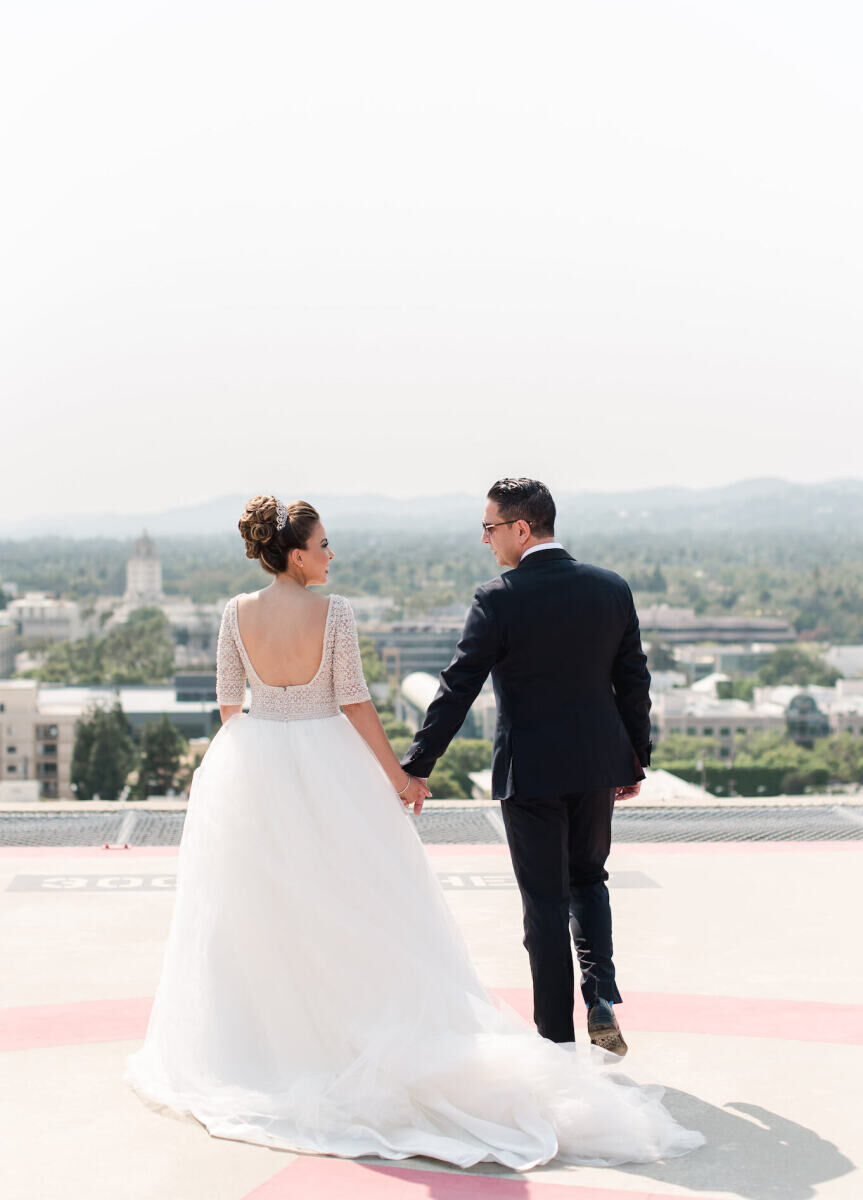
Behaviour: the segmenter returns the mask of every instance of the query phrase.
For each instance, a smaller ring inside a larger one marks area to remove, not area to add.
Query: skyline
[[[847,2],[691,5],[675,0],[602,6],[553,0],[533,6],[442,0],[433,17],[387,0],[282,8],[252,0],[241,11],[184,0],[134,9],[88,0],[73,9],[48,0],[11,10],[0,49],[0,100],[10,117],[0,134],[8,185],[0,199],[0,403],[3,409],[0,523],[56,513],[142,512],[200,503],[225,493],[429,495],[481,490],[505,474],[535,475],[557,491],[716,485],[764,475],[808,482],[858,476],[862,426],[863,162],[850,151],[863,130],[863,85],[854,54],[863,34],[863,10]]]
[[[800,483],[779,478],[759,477],[710,488],[664,487],[599,491],[552,489],[557,504],[559,529],[588,531],[703,532],[789,529],[801,533],[834,531],[837,520],[847,529],[863,519],[863,477],[836,479],[813,483]],[[144,529],[156,537],[232,534],[249,493],[222,493],[196,505],[164,506],[156,510],[65,512],[40,516],[33,514],[18,524],[0,517],[0,540],[17,540],[41,536],[77,539],[99,537],[136,538]],[[286,500],[302,498],[314,504],[330,529],[392,530],[403,525],[419,534],[471,529],[477,524],[485,499],[485,488],[475,492],[466,491],[398,497],[378,491],[358,494],[309,494],[298,498],[275,488],[275,494]]]

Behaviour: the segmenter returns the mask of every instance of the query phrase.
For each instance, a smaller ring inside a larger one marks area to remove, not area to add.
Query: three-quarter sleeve
[[[217,643],[217,702],[221,705],[243,705],[246,694],[246,671],[233,633],[232,608],[235,602],[233,598],[228,601],[223,612]]]
[[[340,705],[360,703],[372,699],[364,678],[355,619],[351,605],[345,598],[334,595],[330,601],[338,607],[333,614],[334,630],[333,677],[335,700]]]

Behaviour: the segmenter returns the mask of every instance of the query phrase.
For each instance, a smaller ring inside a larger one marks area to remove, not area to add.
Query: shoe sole
[[[628,1047],[619,1031],[614,1029],[596,1031],[590,1034],[590,1041],[601,1048],[622,1057],[627,1053]]]

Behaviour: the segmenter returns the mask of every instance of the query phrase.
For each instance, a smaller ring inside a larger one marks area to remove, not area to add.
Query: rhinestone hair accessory
[[[276,520],[276,526],[279,531],[286,527],[288,520],[288,508],[281,500],[277,499],[276,502],[277,513]]]

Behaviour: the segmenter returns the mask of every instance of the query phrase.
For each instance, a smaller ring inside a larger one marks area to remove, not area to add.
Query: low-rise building
[[[686,672],[690,681],[698,680],[707,674],[718,672],[740,675],[755,675],[776,651],[777,645],[770,643],[757,642],[749,644],[677,644],[672,648],[677,667]]]
[[[395,711],[396,719],[402,721],[415,731],[420,727],[426,712],[439,687],[439,678],[424,672],[415,672],[404,679],[396,695]],[[489,685],[476,698],[457,736],[492,740],[496,718],[496,707],[494,694]]]
[[[8,680],[0,680],[0,782],[19,783],[26,780],[38,782],[40,798],[52,799],[71,796],[69,781],[77,715],[68,713],[59,714],[43,710],[39,702],[40,685],[34,680]]]
[[[644,634],[670,644],[724,643],[749,645],[755,643],[784,644],[797,641],[797,634],[788,622],[780,618],[737,616],[696,616],[694,609],[673,607],[666,604],[640,607],[638,611],[640,627]]]
[[[365,595],[347,597],[354,612],[358,626],[378,622],[383,622],[392,611],[394,606],[393,596]]]
[[[17,633],[26,641],[46,640],[53,641],[76,640],[85,635],[78,603],[71,600],[58,599],[44,592],[30,592],[10,602],[6,611]]]
[[[211,665],[215,662],[218,633],[225,602],[209,603],[196,603],[190,600],[165,600],[158,606],[167,618],[170,626],[171,635],[174,645],[175,667],[180,668]]]
[[[863,737],[863,680],[839,680],[834,687],[787,685],[755,688],[752,701],[717,698],[716,687],[728,677],[715,673],[689,688],[674,689],[654,695],[651,719],[655,740],[672,733],[713,740],[718,746],[720,757],[731,757],[735,742],[754,732],[775,731],[784,732],[802,744],[811,744],[816,738],[842,732]]]
[[[175,686],[79,687],[39,683],[34,680],[0,680],[0,781],[38,780],[40,798],[73,798],[70,775],[77,723],[98,705],[109,709],[118,700],[135,735],[140,734],[146,724],[157,721],[164,713],[186,738],[209,738],[219,726],[219,707],[212,693],[212,676],[206,676],[194,683],[179,677]],[[178,698],[188,694],[189,687],[195,687],[197,699]]]
[[[863,645],[855,644],[851,645],[839,645],[830,647],[823,656],[826,662],[841,672],[842,676],[848,679],[863,679]]]
[[[410,675],[419,672],[437,676],[452,660],[464,626],[466,611],[461,616],[431,620],[402,621],[389,623],[365,623],[358,626],[360,633],[371,640],[383,661],[388,677],[400,682]]]
[[[720,758],[731,758],[734,744],[752,733],[772,730],[784,732],[786,728],[786,715],[784,706],[767,702],[758,704],[736,699],[719,699],[709,693],[688,688],[667,691],[653,697],[651,720],[655,740],[659,742],[664,737],[671,733],[712,740],[717,744]]]
[[[849,679],[840,679],[834,686],[810,685],[805,686],[783,685],[756,688],[753,699],[781,705],[787,710],[801,711],[800,698],[805,697],[813,702],[804,706],[806,711],[823,714],[826,722],[826,733],[846,732],[863,737],[863,680]],[[822,728],[825,723],[818,721]]]

